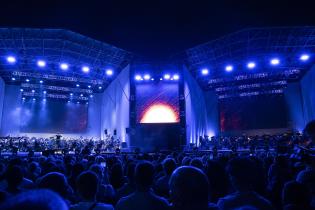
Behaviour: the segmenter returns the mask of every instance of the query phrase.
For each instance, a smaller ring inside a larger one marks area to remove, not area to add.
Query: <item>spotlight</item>
[[[28,79],[26,79],[26,82],[30,82],[30,80]]]
[[[60,66],[61,69],[64,70],[68,70],[69,67],[67,63],[61,63]]]
[[[93,95],[90,95],[90,98],[93,98]]]
[[[38,60],[37,62],[37,66],[41,67],[42,68],[46,66],[46,62],[43,60]]]
[[[47,91],[43,91],[43,94],[47,94]]]
[[[14,81],[17,79],[13,77],[12,78],[11,80]]]
[[[101,90],[102,88],[102,86],[99,86],[98,89]]]
[[[20,89],[20,92],[23,92],[24,90],[25,89]]]
[[[207,68],[205,68],[201,70],[202,75],[208,75],[209,71]]]
[[[73,93],[70,93],[70,96],[73,96]]]
[[[43,99],[43,102],[46,102],[46,99]]]
[[[88,85],[88,88],[91,88],[91,85]]]
[[[175,74],[173,77],[174,80],[178,80],[179,79],[179,75]]]
[[[86,102],[86,106],[87,105],[90,103]]]
[[[70,103],[70,101],[67,101],[67,103]]]
[[[227,65],[225,68],[226,73],[227,72],[229,72],[233,71],[233,66],[231,65]]]
[[[256,67],[256,64],[253,62],[249,62],[247,65],[248,70],[249,69],[252,69]]]
[[[23,97],[22,100],[25,100],[25,97]]]
[[[270,64],[272,65],[276,65],[280,64],[280,60],[277,58],[273,58],[272,60],[271,58]]]
[[[32,90],[32,93],[35,93],[35,90]]]
[[[170,79],[170,75],[169,74],[165,74],[164,77],[164,79],[169,80]]]
[[[107,69],[106,71],[106,75],[110,76],[113,75],[113,70],[111,69]]]
[[[149,80],[151,78],[149,74],[145,74],[147,75],[144,75],[144,80]]]
[[[151,78],[151,81],[154,81],[154,78]]]
[[[43,84],[43,82],[44,81],[40,80],[40,84]]]
[[[164,80],[162,79],[164,78],[160,78],[160,81]]]
[[[82,70],[84,73],[88,73],[90,70],[91,69],[87,66],[83,66],[82,69]]]
[[[139,81],[143,78],[139,75],[136,75],[135,78],[135,80]]]
[[[308,54],[304,54],[300,56],[300,60],[302,61],[306,61],[309,60],[310,56]]]
[[[8,63],[12,64],[16,63],[16,58],[12,56],[8,56],[6,59]]]
[[[80,85],[78,84],[76,84],[76,87],[80,87]]]
[[[81,102],[77,101],[77,105],[78,104]]]
[[[35,97],[34,99],[33,97],[33,101],[36,101]]]
[[[83,94],[80,94],[81,97],[83,97]]]

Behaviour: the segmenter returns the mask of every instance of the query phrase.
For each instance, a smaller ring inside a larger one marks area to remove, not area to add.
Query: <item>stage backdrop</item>
[[[101,114],[101,132],[103,137],[105,128],[109,134],[113,135],[115,129],[117,133],[116,137],[122,140],[121,141],[129,143],[128,135],[126,132],[126,128],[129,128],[129,101],[130,93],[129,66],[127,66],[109,86],[104,92],[102,97]]]
[[[218,134],[218,110],[217,105],[218,101],[217,97],[215,93],[211,91],[205,92],[203,91],[187,69],[184,66],[184,90],[185,96],[186,118],[186,134],[188,143],[193,143],[198,144],[199,136],[207,135],[211,137]]]
[[[2,121],[1,123],[2,116],[3,106],[4,98],[5,88],[5,84],[2,78],[0,76],[0,131],[1,129],[1,125]]]
[[[55,135],[58,131],[59,126],[58,123],[64,124],[66,122],[71,123],[67,118],[62,123],[62,117],[58,120],[48,114],[52,113],[61,115],[66,113],[61,113],[61,110],[65,111],[68,105],[66,102],[60,103],[62,102],[51,101],[54,105],[56,103],[61,107],[57,114],[55,110],[48,110],[56,107],[49,106],[51,98],[47,100],[47,107],[37,103],[44,103],[38,100],[33,103],[32,101],[23,103],[21,97],[20,86],[6,85],[5,88],[5,97],[3,109],[2,124],[0,132],[0,135],[4,136],[9,135],[18,136],[25,135],[32,136],[49,137]],[[86,112],[86,123],[81,129],[67,129],[63,128],[60,133],[66,137],[79,137],[79,136],[100,138],[100,112],[101,94],[94,94],[94,96],[87,107],[80,105]],[[46,128],[41,128],[39,124],[46,125]],[[72,123],[79,123],[72,118]],[[48,115],[44,118],[42,118],[44,113]],[[45,112],[39,110],[45,108]],[[77,128],[81,126],[75,126],[72,128]],[[76,106],[76,103],[71,105]]]
[[[303,77],[301,81],[302,103],[303,108],[304,112],[303,111],[304,117],[305,123],[306,123],[312,120],[315,120],[315,66],[313,66],[309,72]]]

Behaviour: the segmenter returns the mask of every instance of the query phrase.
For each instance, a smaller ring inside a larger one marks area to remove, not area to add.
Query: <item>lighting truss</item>
[[[27,83],[22,83],[21,86],[23,88],[39,89],[55,91],[66,92],[83,93],[87,94],[91,94],[94,92],[90,89],[73,88],[67,87],[56,86],[46,85],[33,84]]]
[[[23,91],[22,96],[31,97],[40,97],[51,98],[58,99],[71,100],[75,100],[88,101],[89,99],[88,97],[80,96],[71,96],[63,94],[48,94],[50,93],[46,94],[38,93],[28,92],[24,92]]]
[[[245,92],[237,93],[227,94],[223,94],[218,96],[218,99],[224,99],[236,97],[246,97],[262,95],[273,94],[271,95],[279,94],[283,94],[284,90],[282,89],[274,89],[272,90],[265,90],[257,91]]]

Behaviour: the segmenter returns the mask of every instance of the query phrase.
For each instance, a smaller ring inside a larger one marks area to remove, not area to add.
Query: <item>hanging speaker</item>
[[[118,130],[114,129],[114,135],[117,135],[117,131]]]
[[[105,129],[104,132],[105,135],[109,134],[108,133],[107,129]]]

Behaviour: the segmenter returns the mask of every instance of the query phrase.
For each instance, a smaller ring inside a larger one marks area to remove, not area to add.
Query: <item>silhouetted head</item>
[[[304,136],[313,141],[314,143],[315,141],[315,120],[311,121],[306,125],[306,126],[303,132]]]
[[[177,209],[202,209],[208,207],[208,187],[209,183],[206,175],[199,169],[194,167],[188,166],[183,166],[176,169],[173,173],[171,177],[169,182],[170,188],[170,196],[174,206]]]
[[[176,163],[174,159],[172,158],[168,158],[164,160],[163,163],[163,169],[166,174],[166,175],[170,176],[176,168]]]
[[[57,193],[64,198],[68,197],[69,187],[66,177],[61,173],[57,172],[51,172],[45,175],[40,178],[39,179],[38,187],[44,189],[49,189]]]
[[[33,191],[29,191],[21,193],[15,196],[10,198],[4,203],[0,206],[0,210],[22,210],[20,209],[27,210],[53,210],[57,209],[60,210],[66,210],[68,209],[67,205],[63,199],[57,194],[51,191],[47,190],[35,190]]]
[[[77,177],[76,184],[77,190],[79,194],[84,200],[88,200],[91,201],[95,200],[95,197],[98,191],[98,184],[99,182],[98,177],[95,172],[89,171],[87,171],[82,173]]]
[[[300,208],[306,207],[310,205],[311,199],[311,194],[308,188],[304,185],[298,182],[295,181],[291,181],[286,183],[283,189],[282,196],[282,200],[284,205],[291,205],[300,206]]]
[[[142,161],[137,164],[135,171],[135,182],[138,190],[143,191],[148,191],[152,185],[153,184],[154,176],[154,167],[150,162],[146,161]]]
[[[24,174],[23,176],[23,172],[20,166],[15,165],[7,168],[6,177],[7,182],[9,187],[12,188],[16,188],[20,185],[23,180]]]

